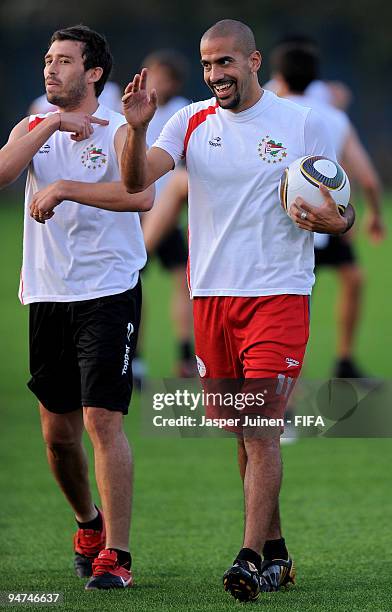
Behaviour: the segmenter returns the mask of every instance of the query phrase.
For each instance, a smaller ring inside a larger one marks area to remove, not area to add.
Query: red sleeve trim
[[[206,120],[208,115],[216,114],[216,110],[219,105],[217,102],[214,106],[210,106],[205,109],[200,110],[191,117],[188,122],[188,126],[184,141],[184,157],[187,151],[189,141],[192,134],[195,129]]]
[[[41,117],[37,116],[31,121],[29,121],[28,128],[29,132],[31,131],[38,125],[43,121],[44,121],[46,117]]]

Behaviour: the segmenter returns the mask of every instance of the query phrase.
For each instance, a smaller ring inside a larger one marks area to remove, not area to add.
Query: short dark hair
[[[219,21],[209,28],[203,35],[201,41],[217,38],[233,37],[237,43],[240,50],[247,56],[254,52],[256,49],[256,44],[254,34],[251,28],[246,24],[240,21],[231,19],[225,19]]]
[[[303,93],[310,83],[319,77],[319,57],[317,52],[309,46],[295,46],[288,44],[286,45],[281,45],[272,52],[270,59],[270,63],[272,72],[280,74],[286,82],[290,90],[294,93]]]
[[[54,32],[51,38],[49,46],[55,41],[70,40],[83,43],[84,47],[82,53],[84,60],[84,67],[86,71],[92,68],[101,67],[103,71],[101,78],[94,84],[95,89],[95,93],[97,97],[102,93],[106,82],[110,75],[113,63],[113,59],[107,42],[104,36],[82,24],[61,29]]]
[[[159,49],[148,54],[144,59],[141,65],[147,68],[158,65],[167,68],[170,73],[171,77],[181,85],[183,85],[187,77],[189,70],[189,63],[186,57],[181,53],[172,49]]]

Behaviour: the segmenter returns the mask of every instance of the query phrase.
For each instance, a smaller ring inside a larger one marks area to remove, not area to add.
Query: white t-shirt
[[[124,116],[100,105],[94,115],[110,121],[108,126],[94,125],[94,132],[89,139],[78,142],[71,140],[69,133],[56,131],[34,156],[29,166],[26,186],[23,255],[23,261],[19,296],[22,303],[43,302],[69,302],[91,299],[123,292],[135,286],[138,280],[140,269],[145,265],[146,255],[138,212],[112,212],[65,200],[55,208],[55,216],[44,224],[40,224],[30,217],[29,205],[35,193],[59,179],[78,181],[89,183],[121,181],[114,143],[114,138],[118,128],[126,122]],[[29,117],[29,129],[33,129],[46,115]]]
[[[347,115],[342,111],[323,102],[306,95],[291,94],[285,98],[307,107],[315,109],[322,118],[323,119],[328,130],[334,147],[336,156],[339,161],[342,157],[344,146],[350,130],[350,121]]]
[[[177,111],[189,104],[189,100],[181,96],[177,96],[172,98],[165,104],[158,107],[149,125],[147,132],[147,144],[150,148],[158,138],[164,126]],[[155,182],[156,196],[157,198],[170,177],[170,173],[168,173]]]
[[[257,296],[283,294],[310,294],[314,279],[313,233],[297,228],[281,207],[278,195],[278,184],[284,168],[297,158],[309,154],[335,158],[332,144],[324,123],[315,111],[278,97],[271,92],[264,91],[263,97],[253,106],[239,114],[220,108],[214,98],[192,104],[177,112],[168,122],[154,145],[167,151],[176,163],[185,155],[189,179],[189,281],[191,296]]]

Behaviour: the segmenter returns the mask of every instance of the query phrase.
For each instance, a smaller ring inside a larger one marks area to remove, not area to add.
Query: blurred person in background
[[[279,44],[271,53],[270,62],[276,93],[297,103],[314,109],[321,115],[330,133],[338,160],[346,170],[350,178],[355,180],[362,189],[367,210],[365,225],[366,232],[373,243],[381,242],[386,234],[382,216],[380,179],[350,120],[344,112],[334,107],[312,94],[312,84],[319,83],[319,52],[311,40],[308,44],[304,36],[299,43],[297,39]],[[333,371],[333,376],[345,378],[362,378],[366,376],[358,366],[354,357],[356,335],[360,319],[364,280],[362,268],[358,262],[350,234],[342,236],[330,236],[323,234],[315,234],[315,267],[330,266],[336,270],[339,281],[339,292],[337,314],[338,338],[337,336],[336,360]]]
[[[54,32],[45,59],[44,74],[47,98],[60,111],[26,117],[14,127],[7,143],[0,152],[0,187],[13,183],[27,168],[23,252],[20,293],[21,304],[29,304],[30,364],[31,377],[28,386],[38,399],[42,430],[51,471],[74,513],[78,528],[74,537],[74,562],[77,575],[83,578],[90,577],[85,589],[125,588],[132,585],[131,558],[129,547],[133,469],[130,447],[123,428],[123,416],[127,414],[132,392],[131,360],[136,347],[141,307],[140,269],[145,265],[146,255],[138,212],[152,208],[154,189],[130,197],[120,180],[119,166],[126,137],[125,117],[99,104],[98,98],[111,71],[112,57],[105,38],[86,26],[75,26]],[[102,513],[93,502],[89,481],[87,458],[82,439],[85,428],[94,448],[95,474],[102,505]],[[44,530],[49,519],[45,515]]]
[[[159,179],[156,183],[156,205],[158,209],[157,232],[160,236],[159,240],[154,240],[154,248],[148,249],[149,255],[156,254],[161,266],[171,274],[173,285],[172,290],[171,313],[176,343],[176,356],[177,360],[176,375],[183,377],[196,376],[197,372],[193,346],[193,323],[192,310],[186,278],[186,267],[188,255],[188,250],[183,231],[177,221],[164,236],[159,229],[160,223],[165,224],[164,218],[159,214],[160,202],[164,203],[166,186],[172,181],[174,190],[177,183],[176,171]],[[147,138],[147,145],[151,146],[157,139],[168,120],[180,109],[189,104],[189,100],[179,95],[182,89],[188,74],[188,62],[184,56],[177,51],[169,49],[162,49],[151,52],[142,62],[142,66],[148,68],[148,77],[147,86],[149,90],[155,89],[158,97],[158,104],[156,112],[148,127]],[[133,368],[135,383],[140,387],[146,374],[146,366],[141,354],[143,350],[139,347],[133,363]],[[149,212],[142,215],[142,229],[149,223]],[[178,172],[185,173],[185,169],[179,169]],[[142,320],[144,321],[145,313],[144,309]]]
[[[340,81],[331,81],[323,80],[318,76],[308,85],[304,91],[305,95],[313,99],[314,101],[334,106],[340,110],[347,111],[353,100],[353,94],[349,87],[344,83]],[[289,45],[296,46],[308,49],[319,55],[319,48],[317,42],[309,36],[298,34],[292,34],[283,38],[275,45],[275,49]],[[272,74],[270,80],[262,86],[266,89],[272,91],[277,94],[280,86]]]

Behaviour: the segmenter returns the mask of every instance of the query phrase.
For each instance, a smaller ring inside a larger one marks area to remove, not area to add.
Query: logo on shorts
[[[297,367],[300,365],[299,361],[296,360],[292,358],[288,357],[287,356],[285,360],[287,364],[287,368],[293,367]]]
[[[126,347],[124,358],[122,373],[122,375],[126,374],[128,370],[130,361],[130,346],[126,345],[125,349]]]
[[[196,361],[199,374],[200,377],[205,377],[207,372],[206,367],[204,363],[201,358],[196,355]]]
[[[258,146],[258,153],[262,160],[266,162],[275,164],[282,161],[287,155],[286,149],[281,142],[274,141],[268,134],[261,141]]]
[[[82,153],[81,158],[82,163],[86,168],[90,169],[94,169],[102,167],[107,163],[107,158],[106,154],[102,152],[102,149],[92,144],[86,147]]]
[[[127,338],[129,342],[130,340],[130,338],[134,331],[134,327],[132,323],[130,321],[127,326]]]

